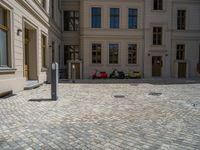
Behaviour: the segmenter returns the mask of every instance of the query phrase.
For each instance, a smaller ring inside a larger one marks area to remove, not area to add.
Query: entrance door
[[[25,36],[24,45],[25,43],[24,48],[25,46],[24,55],[24,60],[25,58],[24,64],[25,62],[24,67],[24,76],[26,79],[27,81],[29,78],[29,61],[28,63],[29,59],[29,33],[28,29],[25,29]]]
[[[71,75],[72,79],[80,79],[80,63],[72,63],[71,66]]]
[[[178,66],[178,77],[181,78],[186,78],[186,63],[182,62],[184,63],[179,63]]]
[[[161,77],[162,67],[162,57],[160,56],[153,56],[152,59],[152,77]]]

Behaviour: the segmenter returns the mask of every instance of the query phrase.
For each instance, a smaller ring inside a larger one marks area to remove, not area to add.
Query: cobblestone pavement
[[[160,84],[138,83],[124,84],[72,84],[68,83],[59,85],[59,91],[60,97],[58,101],[50,101],[50,85],[44,85],[41,87],[33,90],[20,92],[16,95],[10,98],[0,99],[0,150],[21,150],[44,149],[49,150],[54,149],[58,150],[62,149],[67,150],[158,150],[200,150],[200,84],[168,84],[164,85]]]

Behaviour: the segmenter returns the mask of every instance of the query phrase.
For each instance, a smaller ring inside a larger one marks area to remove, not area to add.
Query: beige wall
[[[130,69],[142,71],[141,72],[145,78],[152,78],[152,56],[162,56],[163,62],[162,73],[162,77],[166,78],[173,77],[177,77],[177,68],[174,70],[174,62],[176,62],[176,45],[177,41],[186,44],[186,56],[188,64],[188,77],[197,77],[199,76],[196,71],[196,66],[198,58],[200,40],[199,36],[200,28],[200,21],[199,12],[200,2],[197,0],[164,0],[164,9],[160,11],[153,10],[153,0],[138,0],[134,1],[126,0],[117,0],[119,1],[112,0],[102,1],[96,0],[90,1],[92,0],[62,0],[62,10],[80,10],[80,32],[63,32],[62,37],[62,46],[70,44],[74,45],[80,44],[81,58],[83,61],[83,77],[86,78],[96,69],[109,72],[114,68],[126,71]],[[108,43],[120,43],[120,48],[119,65],[108,65]],[[91,29],[91,7],[102,7],[102,29]],[[102,65],[93,65],[91,62],[91,43],[102,43]],[[110,7],[120,8],[120,29],[109,29],[109,9]],[[127,43],[138,43],[138,56],[136,65],[127,65]],[[186,31],[176,31],[177,15],[176,13],[179,8],[187,10],[187,27]],[[138,8],[138,29],[130,30],[127,28],[128,20],[128,8]],[[153,26],[161,26],[163,29],[162,42],[162,46],[153,46]],[[63,62],[64,57],[61,57],[62,61]],[[67,68],[64,65],[63,68]]]
[[[130,70],[134,70],[138,71],[143,72],[142,68],[143,64],[142,58],[143,54],[143,17],[144,13],[143,6],[143,1],[141,0],[134,1],[124,0],[115,1],[111,0],[105,1],[99,1],[97,0],[93,1],[85,0],[81,2],[81,50],[83,53],[83,77],[88,78],[96,69],[100,71],[105,71],[110,74],[113,69],[117,69],[126,72]],[[101,7],[102,11],[102,29],[91,29],[91,7]],[[110,29],[109,15],[109,11],[111,7],[116,8],[120,8],[120,29]],[[133,30],[128,29],[128,8],[138,8],[138,28]],[[92,63],[92,43],[102,43],[102,64],[98,65]],[[119,43],[119,63],[115,65],[109,64],[109,44],[113,43]],[[129,65],[128,62],[128,44],[137,44],[137,64]]]
[[[32,63],[37,64],[37,71],[33,72],[36,73],[37,79],[40,83],[46,81],[46,72],[41,72],[41,43],[40,38],[41,32],[45,33],[48,38],[48,30],[49,26],[48,19],[48,15],[38,4],[33,1],[29,0],[30,1],[12,0],[2,0],[1,2],[0,0],[0,5],[6,8],[10,11],[10,16],[9,20],[11,23],[10,32],[11,30],[11,38],[9,44],[11,46],[10,50],[12,55],[11,60],[12,64],[11,68],[7,68],[7,73],[5,72],[5,68],[1,68],[0,71],[0,91],[2,90],[9,89],[14,91],[15,92],[19,91],[24,89],[25,83],[25,79],[23,74],[24,66],[24,42],[23,38],[24,32],[19,35],[17,35],[17,30],[20,29],[24,31],[24,23],[25,21],[30,23],[31,24],[35,27],[35,45],[34,49],[36,57],[36,60]],[[12,70],[15,69],[15,71]]]

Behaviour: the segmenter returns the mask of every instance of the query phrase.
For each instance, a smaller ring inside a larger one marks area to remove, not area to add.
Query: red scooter
[[[108,74],[105,72],[100,72],[96,70],[96,72],[92,75],[92,79],[104,79],[108,78]]]

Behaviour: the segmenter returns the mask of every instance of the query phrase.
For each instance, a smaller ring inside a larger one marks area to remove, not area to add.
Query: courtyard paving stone
[[[50,85],[46,84],[36,89],[20,92],[13,96],[8,98],[0,99],[0,150],[51,150],[112,150],[200,150],[200,83],[195,83],[185,82],[182,84],[167,84],[133,83],[109,83],[105,84],[85,83],[75,83],[77,84],[65,83],[59,84],[59,101],[50,101]],[[159,95],[154,95],[150,93],[156,93]],[[115,97],[116,95],[125,97]]]

